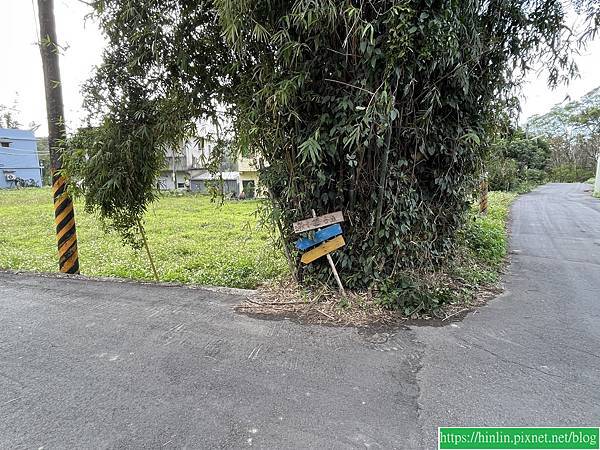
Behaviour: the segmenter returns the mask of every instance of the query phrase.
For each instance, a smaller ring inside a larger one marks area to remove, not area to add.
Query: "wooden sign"
[[[317,217],[315,217],[296,222],[292,225],[295,233],[299,233],[309,231],[315,229],[321,228],[337,223],[345,221],[344,220],[343,214],[340,210],[336,212]]]
[[[327,255],[331,252],[344,246],[345,242],[343,236],[339,235],[333,239],[328,241],[313,249],[303,254],[300,261],[304,264],[308,264],[323,256]]]
[[[342,234],[342,229],[339,224],[335,224],[325,228],[317,231],[312,239],[308,238],[303,238],[299,239],[296,243],[296,247],[300,250],[306,250],[334,237]]]
[[[300,261],[304,264],[308,264],[324,256],[326,256],[341,293],[345,296],[345,291],[338,273],[330,253],[344,246],[345,243],[339,223],[344,221],[343,213],[339,211],[321,216],[317,217],[315,211],[312,210],[313,218],[307,219],[294,223],[293,226],[295,233],[300,233],[309,231],[315,229],[324,228],[317,231],[312,239],[305,237],[296,242],[296,247],[301,250],[305,250],[321,243],[322,244],[303,254]]]

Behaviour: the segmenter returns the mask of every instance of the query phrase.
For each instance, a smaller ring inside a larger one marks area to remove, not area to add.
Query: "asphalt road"
[[[237,295],[199,289],[89,280],[62,280],[23,274],[0,273],[0,448],[310,448],[436,448],[437,426],[533,425],[600,425],[600,203],[584,191],[588,186],[552,184],[519,198],[513,208],[512,264],[505,280],[506,292],[460,322],[443,327],[418,327],[375,333],[353,329],[301,325],[288,321],[257,320],[234,312],[231,307],[241,299]]]
[[[591,197],[589,184],[549,184],[517,199],[512,209],[511,267],[504,283],[506,290],[503,294],[461,322],[441,329],[421,328],[417,330],[418,341],[425,347],[418,376],[420,413],[419,422],[426,443],[436,440],[434,427],[443,424],[462,426],[600,426],[600,201]]]

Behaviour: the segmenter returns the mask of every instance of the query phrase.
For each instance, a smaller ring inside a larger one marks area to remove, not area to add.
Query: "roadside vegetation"
[[[595,176],[597,159],[600,146],[600,85],[580,98],[564,104],[558,104],[545,114],[532,117],[527,124],[530,135],[540,137],[546,142],[550,152],[550,157],[548,163],[547,180],[558,182],[584,182]]]
[[[481,299],[479,295],[491,289],[495,291],[508,249],[508,236],[507,223],[511,203],[519,194],[512,192],[490,192],[489,197],[489,208],[486,215],[481,215],[478,210],[478,206],[474,205],[468,215],[468,220],[460,231],[455,250],[437,270],[429,273],[407,272],[401,284],[382,290],[379,294],[379,302],[386,307],[399,310],[406,316],[422,315],[447,316],[447,312],[474,305]]]
[[[501,128],[491,146],[485,167],[489,173],[490,189],[495,190],[526,192],[537,185],[549,182],[573,183],[578,182],[593,182],[600,143],[600,86],[589,92],[577,100],[555,106],[546,114],[532,117],[523,129],[511,127],[508,123]]]
[[[227,202],[221,207],[205,196],[189,195],[164,195],[154,205],[146,216],[147,235],[161,280],[166,281],[244,288],[253,288],[266,283],[272,286],[283,280],[289,287],[289,270],[282,252],[269,236],[268,231],[259,227],[256,212],[258,201]],[[506,222],[510,205],[516,193],[491,192],[489,214],[481,216],[474,205],[462,233],[453,259],[433,274],[407,272],[399,286],[382,283],[381,289],[343,299],[334,296],[331,316],[356,315],[356,299],[360,298],[362,303],[359,309],[372,318],[375,310],[397,311],[403,316],[423,317],[435,310],[439,317],[447,316],[447,312],[474,303],[479,292],[493,286],[497,281],[507,250]],[[50,189],[22,189],[0,192],[0,269],[58,272]],[[123,244],[119,236],[114,233],[106,234],[100,222],[77,204],[77,218],[82,274],[152,281],[153,277],[145,252]],[[303,301],[333,295],[320,290],[318,296],[305,292]],[[289,302],[290,292],[288,288],[279,302]]]
[[[198,138],[198,121],[213,121],[217,141],[207,164],[220,172],[225,152],[263,158],[259,176],[269,192],[269,220],[278,225],[286,254],[294,253],[293,222],[340,209],[346,217],[345,246],[334,255],[346,290],[372,294],[379,303],[410,315],[436,311],[454,301],[456,290],[469,290],[467,278],[453,277],[457,259],[472,261],[467,250],[471,240],[481,248],[492,225],[469,222],[469,202],[480,181],[487,154],[505,118],[516,109],[515,92],[529,69],[541,63],[548,67],[550,87],[577,74],[570,55],[590,39],[597,26],[594,13],[576,2],[575,9],[587,17],[574,32],[565,36],[566,8],[561,1],[490,4],[374,1],[362,4],[297,0],[287,2],[254,1],[142,0],[135,2],[90,2],[107,43],[103,56],[83,91],[93,127],[78,134],[63,156],[64,170],[88,208],[132,245],[139,245],[142,218],[155,199],[155,180],[164,164],[165,149],[178,147],[184,139]],[[307,288],[334,285],[329,265],[321,261],[301,268],[297,282]]]
[[[548,180],[572,181],[589,179],[589,152],[598,133],[599,108],[583,103],[536,123],[551,126],[566,117],[556,136],[514,128],[515,94],[531,67],[542,64],[549,69],[549,87],[578,74],[570,56],[588,42],[600,27],[596,9],[575,1],[572,7],[585,17],[578,28],[565,35],[568,7],[561,2],[447,3],[374,1],[359,5],[301,0],[274,3],[269,1],[140,0],[136,3],[92,1],[93,14],[107,42],[102,58],[82,91],[92,127],[73,133],[60,160],[72,191],[80,199],[79,218],[82,271],[87,274],[151,278],[144,255],[118,245],[118,236],[135,250],[142,246],[144,225],[163,280],[248,287],[289,273],[281,252],[257,226],[251,212],[257,204],[227,204],[220,210],[203,197],[160,198],[155,183],[165,163],[165,149],[179,148],[183,140],[200,139],[198,124],[207,120],[216,129],[206,168],[216,176],[227,156],[257,156],[261,179],[270,196],[263,214],[275,226],[291,268],[295,251],[294,221],[339,210],[345,214],[344,245],[334,254],[343,284],[352,294],[330,304],[349,311],[355,298],[405,317],[452,316],[473,303],[496,282],[507,251],[506,220],[513,193],[491,195],[489,214],[483,218],[470,208],[486,170],[492,190],[524,192]],[[33,203],[33,218],[16,193],[7,196],[6,251],[0,266],[52,270],[55,263],[49,202]],[[296,262],[295,281],[301,291],[331,292],[334,285],[329,265],[323,259],[305,267]],[[115,235],[105,240],[99,222]],[[573,129],[587,130],[574,141]]]
[[[279,277],[288,271],[285,259],[271,240],[267,231],[258,227],[256,216],[258,201],[226,202],[221,208],[207,197],[194,195],[176,196],[163,196],[151,206],[145,218],[147,235],[161,281],[167,281],[244,288],[254,288],[261,283]],[[50,189],[22,189],[0,192],[0,268],[7,269],[49,272],[58,272],[51,195]],[[144,250],[137,251],[122,243],[121,238],[114,233],[106,233],[97,217],[86,213],[81,204],[76,204],[76,212],[81,271],[83,275],[118,277],[152,281],[153,275]]]
[[[325,284],[314,283],[311,287],[298,285],[289,276],[260,287],[256,297],[240,305],[237,310],[249,314],[288,317],[305,322],[361,326],[398,324],[410,320],[433,319],[443,323],[454,318],[460,318],[462,314],[479,305],[501,292],[500,277],[507,260],[509,234],[507,227],[511,203],[520,195],[515,192],[489,192],[489,212],[482,216],[474,202],[464,226],[460,231],[456,246],[451,256],[434,271],[405,271],[400,283],[382,280],[377,289],[348,292],[343,296],[332,290]]]

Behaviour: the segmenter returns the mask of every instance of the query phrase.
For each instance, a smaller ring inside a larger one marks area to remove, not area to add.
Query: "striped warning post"
[[[486,215],[488,211],[488,193],[489,189],[488,184],[487,177],[484,177],[481,182],[480,189],[481,189],[480,198],[479,210],[481,215]]]
[[[64,273],[75,274],[79,274],[79,265],[74,211],[72,199],[66,191],[66,181],[63,176],[55,173],[53,176],[53,193],[56,229],[60,271]]]

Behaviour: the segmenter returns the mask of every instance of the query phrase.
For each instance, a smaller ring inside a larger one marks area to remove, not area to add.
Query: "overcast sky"
[[[25,0],[0,0],[0,16],[3,20],[0,29],[1,55],[3,63],[0,67],[0,104],[12,106],[15,100],[20,111],[19,120],[25,125],[34,122],[41,125],[36,134],[41,137],[47,134],[42,68],[39,51],[36,45],[36,25],[33,4],[37,5],[37,1]],[[55,0],[55,10],[59,43],[68,47],[60,59],[66,120],[71,129],[80,125],[82,119],[80,87],[90,74],[93,66],[99,62],[103,44],[103,38],[93,22],[84,19],[90,8],[77,0]],[[521,121],[532,115],[546,112],[555,104],[561,102],[568,94],[573,100],[600,85],[600,41],[596,40],[577,60],[581,73],[581,78],[572,81],[568,87],[561,87],[551,92],[546,86],[546,72],[532,73],[524,90]]]

